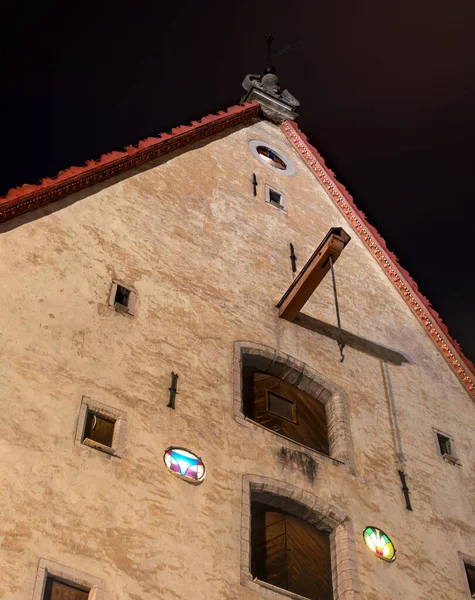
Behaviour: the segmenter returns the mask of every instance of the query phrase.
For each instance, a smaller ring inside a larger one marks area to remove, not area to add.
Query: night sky
[[[299,124],[370,220],[418,284],[471,360],[475,362],[475,231],[475,33],[475,2],[471,0],[399,0],[390,3],[379,0],[274,1],[204,2],[69,3],[63,2],[43,3],[3,2],[0,11],[2,34],[1,155],[0,196],[10,188],[56,174],[61,169],[75,165],[238,103],[243,93],[241,83],[246,73],[260,73],[268,62],[264,33],[274,33],[273,51],[300,41],[299,47],[272,60],[282,84],[301,101]]]

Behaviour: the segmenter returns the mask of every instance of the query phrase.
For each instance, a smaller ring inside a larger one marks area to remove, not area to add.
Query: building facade
[[[323,163],[292,122],[266,117],[265,100],[255,101],[60,176],[14,192],[2,202],[4,221],[0,226],[2,300],[0,398],[1,495],[0,596],[8,600],[78,599],[113,600],[239,600],[301,598],[329,600],[467,599],[475,592],[475,456],[473,440],[475,421],[473,376],[468,364]],[[337,326],[332,278],[329,269],[296,319],[280,318],[277,305],[332,227],[351,236],[334,266],[341,330]]]

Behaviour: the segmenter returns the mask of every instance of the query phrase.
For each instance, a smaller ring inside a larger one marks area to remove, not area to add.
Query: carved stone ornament
[[[258,101],[265,116],[274,122],[281,123],[286,120],[295,120],[298,116],[299,101],[286,89],[281,92],[278,79],[274,72],[268,72],[264,75],[254,74],[247,74],[242,84],[243,87],[246,91],[243,101],[249,102],[253,100]]]

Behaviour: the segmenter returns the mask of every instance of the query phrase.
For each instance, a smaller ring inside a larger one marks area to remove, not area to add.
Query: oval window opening
[[[176,447],[170,447],[165,451],[164,458],[165,464],[169,471],[175,475],[192,483],[201,483],[205,476],[205,468],[203,463],[199,457],[193,453],[185,449]]]
[[[395,559],[396,551],[393,544],[388,536],[378,528],[372,527],[368,527],[364,530],[363,535],[364,541],[367,547],[379,558],[390,562]]]
[[[279,155],[269,148],[265,146],[257,146],[256,150],[260,157],[268,164],[278,169],[282,170],[286,170],[287,166],[283,159]]]

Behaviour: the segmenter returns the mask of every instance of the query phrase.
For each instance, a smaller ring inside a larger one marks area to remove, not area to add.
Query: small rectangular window
[[[46,585],[43,600],[88,600],[89,596],[89,591],[85,591],[71,585],[60,582],[51,577],[47,577]]]
[[[33,600],[104,600],[105,582],[103,580],[72,568],[40,557],[32,599]]]
[[[126,413],[113,407],[108,406],[97,401],[83,396],[80,409],[75,440],[75,444],[79,447],[83,448],[88,447],[106,454],[110,458],[120,459],[124,450],[125,438],[125,433],[127,422]]]
[[[117,289],[116,290],[114,303],[119,304],[125,307],[128,307],[129,300],[130,294],[130,290],[121,285],[117,285]]]
[[[286,202],[286,198],[285,194],[273,188],[266,184],[265,187],[265,195],[266,203],[284,212],[286,212],[287,207]]]
[[[471,565],[469,565],[465,563],[465,569],[469,586],[469,589],[473,599],[474,597],[475,599],[475,567]]]
[[[280,206],[281,204],[281,194],[276,191],[270,188],[269,193],[269,202]]]
[[[455,464],[460,466],[460,463],[458,459],[454,441],[452,437],[439,431],[435,431],[437,442],[438,448],[441,456],[447,461],[455,465]]]
[[[115,421],[108,419],[88,409],[84,437],[108,447],[112,449]]]
[[[122,283],[117,281],[113,281],[111,291],[109,298],[109,306],[113,307],[115,310],[124,314],[134,315],[137,294],[136,291]]]
[[[439,433],[437,435],[440,451],[442,456],[446,455],[450,455],[452,454],[451,449],[451,439]]]
[[[296,406],[294,402],[276,394],[268,391],[267,398],[267,410],[272,413],[278,416],[293,422],[296,422]]]

